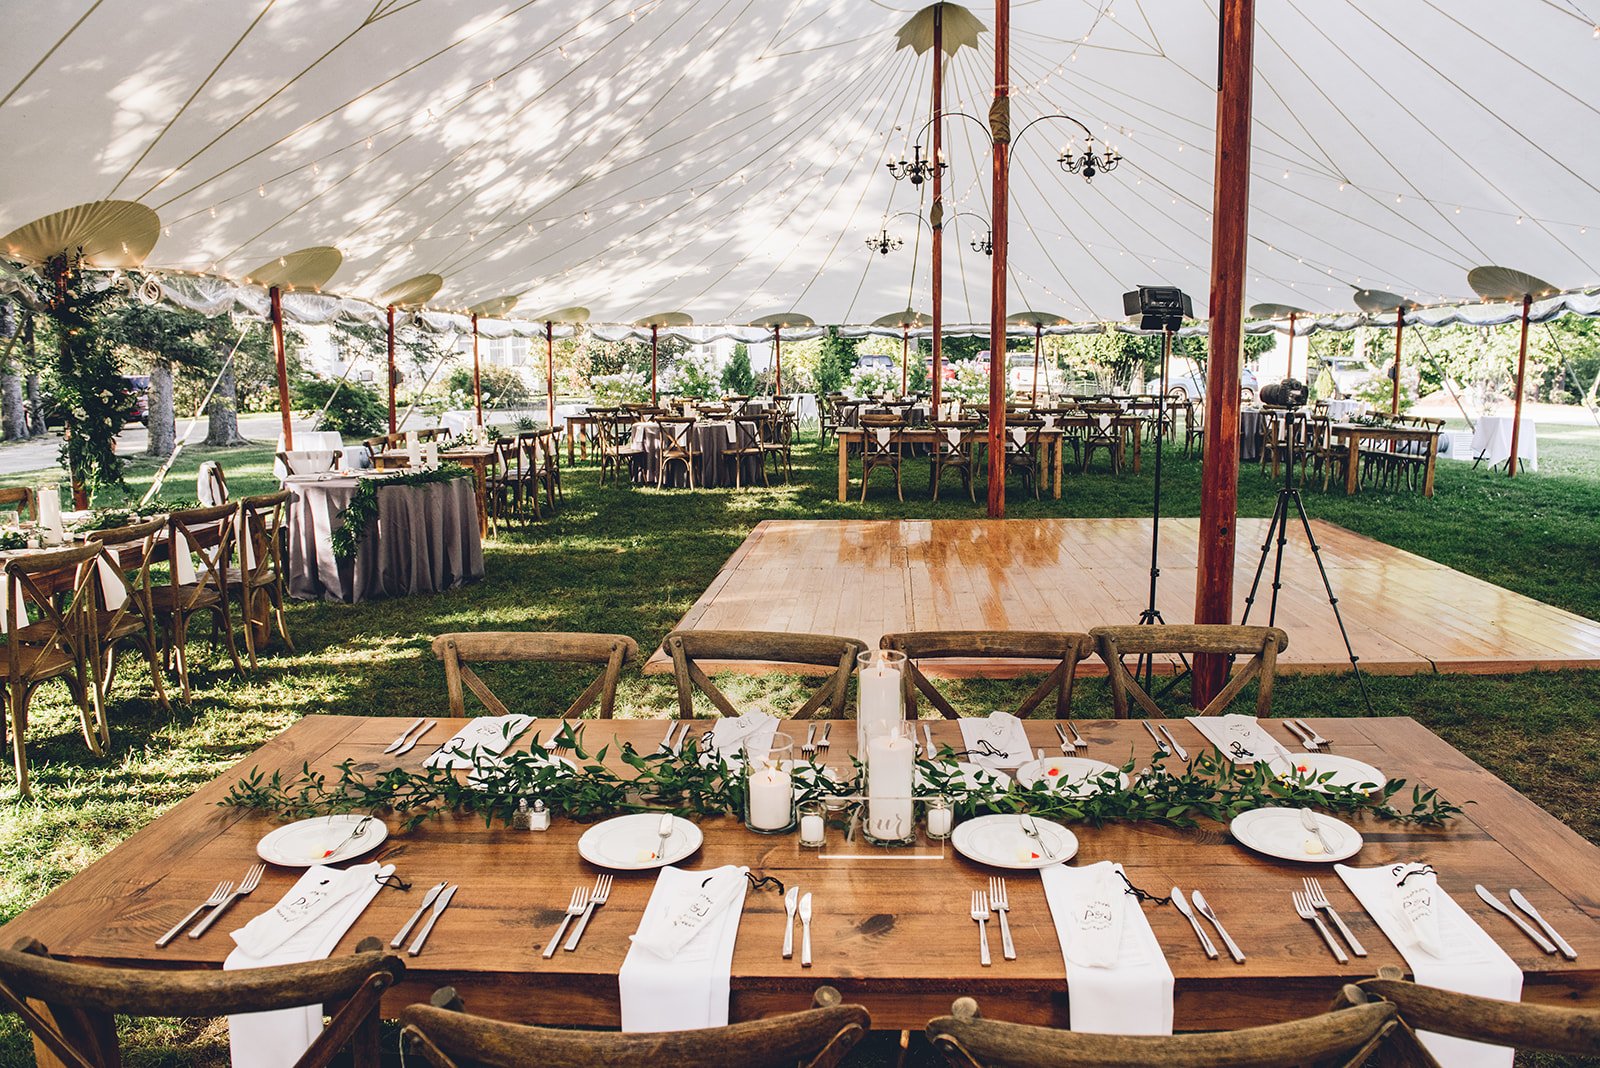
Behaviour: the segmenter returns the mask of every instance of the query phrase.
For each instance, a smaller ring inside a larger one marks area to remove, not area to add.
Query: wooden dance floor
[[[766,521],[758,525],[679,624],[680,628],[814,632],[854,636],[875,647],[881,635],[897,631],[970,629],[1085,631],[1100,624],[1136,623],[1148,597],[1150,520],[1129,518],[1037,520]],[[1322,554],[1362,670],[1382,674],[1481,673],[1600,667],[1600,624],[1328,523],[1312,521]],[[1276,621],[1290,636],[1279,670],[1298,673],[1345,673],[1350,665],[1303,531],[1293,526],[1283,560],[1283,584]],[[1197,562],[1197,519],[1164,519],[1158,608],[1169,623],[1192,622]],[[1267,519],[1239,520],[1235,619],[1239,619],[1260,554]],[[1271,559],[1249,622],[1267,623]],[[658,651],[645,670],[670,671],[669,661]],[[1086,674],[1105,670],[1096,658],[1081,667]]]

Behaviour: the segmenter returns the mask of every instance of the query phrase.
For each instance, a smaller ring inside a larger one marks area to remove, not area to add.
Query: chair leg
[[[150,669],[152,684],[159,706],[170,713],[170,703],[166,693],[157,651],[157,646],[153,624],[147,623],[147,632],[142,646]]]
[[[280,571],[276,576],[275,583],[270,589],[270,594],[280,636],[284,643],[286,650],[292,654],[296,652],[287,625],[286,610],[284,601],[285,593],[282,575]]]
[[[173,658],[175,672],[181,687],[183,700],[186,704],[190,702],[192,694],[189,677],[187,661],[187,640],[188,618],[180,612],[173,615],[169,643]]]
[[[902,465],[897,461],[894,466],[896,485],[897,498],[903,503],[904,499],[902,487]]]
[[[24,737],[26,724],[26,712],[29,694],[27,685],[19,680],[7,686],[10,707],[8,711],[11,729],[14,766],[18,782],[19,795],[23,798],[31,797]]]

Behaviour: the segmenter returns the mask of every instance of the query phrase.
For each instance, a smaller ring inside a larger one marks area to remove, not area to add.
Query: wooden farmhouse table
[[[952,852],[934,860],[838,859],[835,849],[802,850],[795,835],[757,836],[729,818],[704,820],[705,843],[684,868],[740,864],[815,894],[814,967],[779,957],[785,913],[777,892],[750,892],[732,966],[732,1020],[804,1009],[818,984],[829,984],[868,1008],[878,1029],[921,1028],[960,995],[976,995],[990,1018],[1065,1026],[1068,997],[1063,958],[1036,875],[981,867]],[[592,885],[599,870],[579,859],[574,845],[585,826],[559,816],[548,832],[513,831],[473,815],[441,815],[406,833],[389,813],[390,838],[373,857],[394,863],[412,890],[381,892],[333,952],[345,955],[367,935],[390,941],[431,884],[447,879],[461,888],[402,983],[384,997],[387,1015],[454,984],[471,1012],[527,1023],[618,1026],[618,971],[655,880],[653,872],[617,873],[609,902],[596,913],[578,951],[540,958],[574,887]],[[1467,810],[1442,830],[1357,819],[1366,844],[1351,862],[1362,867],[1418,858],[1435,866],[1442,886],[1525,970],[1524,1001],[1600,1005],[1600,851],[1410,718],[1311,720],[1338,753],[1366,761],[1390,776],[1428,784]],[[1405,962],[1328,867],[1276,862],[1246,851],[1217,824],[1188,830],[1143,823],[1073,826],[1081,845],[1073,864],[1120,860],[1134,884],[1164,896],[1173,885],[1202,890],[1249,958],[1245,964],[1206,959],[1186,921],[1170,906],[1143,905],[1175,976],[1178,1030],[1236,1028],[1320,1013],[1341,984]],[[238,878],[255,859],[256,842],[279,822],[264,813],[217,806],[247,771],[332,771],[339,762],[414,769],[465,721],[441,720],[422,745],[397,760],[379,755],[411,719],[315,716],[304,718],[5,925],[1,945],[36,937],[58,955],[84,962],[153,967],[218,967],[232,945],[226,933],[273,906],[299,874],[277,866],[208,936],[155,949],[155,939],[225,878]],[[969,896],[993,875],[1007,875],[1017,959],[980,968]],[[1314,874],[1371,955],[1337,966],[1312,927],[1293,914],[1289,895]],[[1575,962],[1547,956],[1472,893],[1479,881],[1502,895],[1518,887],[1579,952]],[[1132,754],[1147,760],[1152,745],[1137,721],[1078,720],[1092,756],[1119,763]],[[651,752],[664,734],[662,720],[585,722],[584,746],[615,762],[619,739]],[[838,722],[826,762],[848,768],[855,727]],[[1029,720],[1030,741],[1058,753],[1051,721]],[[1183,746],[1198,752],[1204,740],[1188,723],[1167,721]],[[935,742],[960,747],[957,723],[932,722]],[[559,721],[541,720],[511,747],[524,750],[536,732],[548,740]],[[1287,730],[1273,723],[1267,729],[1288,744]],[[829,847],[839,846],[842,832],[829,827]]]
[[[1350,496],[1359,492],[1359,444],[1364,440],[1389,442],[1392,449],[1403,443],[1421,446],[1425,451],[1424,495],[1431,498],[1434,494],[1434,482],[1439,434],[1437,430],[1420,427],[1386,426],[1345,423],[1332,423],[1329,431],[1347,452],[1346,469],[1346,491]]]
[[[475,447],[444,451],[439,454],[440,460],[454,462],[466,467],[473,472],[475,480],[480,537],[488,537],[487,485],[489,470],[496,454],[493,447]],[[403,448],[398,450],[390,450],[373,457],[373,466],[379,470],[401,469],[410,467],[409,456]]]
[[[841,427],[837,428],[835,436],[838,444],[838,500],[842,502],[849,500],[849,453],[852,446],[861,447],[864,441],[864,430],[860,427]],[[1059,428],[1039,432],[1039,440],[1044,445],[1046,454],[1045,463],[1051,473],[1052,492],[1055,499],[1061,498],[1063,431]],[[926,427],[895,427],[895,435],[903,445],[931,445],[943,436],[944,431]],[[979,428],[962,432],[963,443],[987,444],[988,439],[987,430]]]

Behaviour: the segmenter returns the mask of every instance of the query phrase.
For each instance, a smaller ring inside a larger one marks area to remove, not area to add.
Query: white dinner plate
[[[638,813],[613,818],[594,825],[584,832],[577,843],[580,856],[596,866],[617,870],[647,870],[674,864],[690,856],[700,848],[704,838],[701,829],[690,821],[674,816],[672,831],[664,845],[657,832],[662,817],[652,813]]]
[[[980,864],[1014,870],[1036,870],[1072,859],[1078,849],[1078,841],[1072,830],[1051,821],[1035,818],[1034,822],[1047,851],[1041,853],[1039,843],[1024,833],[1018,816],[1013,814],[993,814],[974,818],[957,824],[950,843],[962,855]]]
[[[1333,863],[1353,857],[1362,847],[1363,839],[1354,828],[1324,813],[1312,812],[1334,849],[1321,851],[1315,835],[1301,824],[1300,809],[1269,807],[1247,811],[1234,818],[1229,830],[1240,843],[1253,850],[1279,859],[1307,863]]]
[[[1057,792],[1074,796],[1085,796],[1100,792],[1101,784],[1094,781],[1107,772],[1116,772],[1121,789],[1126,790],[1129,784],[1128,777],[1112,764],[1088,758],[1064,756],[1054,756],[1032,761],[1019,767],[1016,774],[1018,783],[1028,789],[1044,781]]]
[[[984,785],[991,783],[996,791],[1003,792],[1010,788],[1012,779],[1003,772],[986,768],[972,762],[957,762],[955,766],[958,773],[949,779],[948,784],[955,796],[964,797],[975,792],[980,792]],[[919,768],[917,774],[916,788],[920,791],[927,791],[931,789],[929,781],[924,772]]]
[[[388,829],[381,819],[358,814],[342,814],[303,820],[274,829],[258,842],[257,853],[266,862],[285,867],[305,867],[336,864],[368,853],[387,839]]]
[[[1374,792],[1386,783],[1386,777],[1376,768],[1363,762],[1344,756],[1328,753],[1307,753],[1291,756],[1296,777],[1315,778],[1331,772],[1334,776],[1326,783],[1305,783],[1309,789],[1325,792],[1326,786],[1330,785],[1360,789],[1369,794]]]

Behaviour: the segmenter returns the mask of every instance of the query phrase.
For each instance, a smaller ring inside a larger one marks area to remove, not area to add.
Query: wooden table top
[[[962,994],[978,996],[990,1017],[1064,1026],[1068,993],[1062,956],[1038,879],[1028,872],[998,873],[953,854],[934,861],[835,859],[798,847],[796,836],[757,836],[728,818],[705,821],[706,843],[685,865],[697,869],[738,862],[815,895],[814,968],[779,957],[784,918],[779,894],[753,891],[748,897],[733,964],[732,1018],[748,1018],[805,1007],[817,985],[829,982],[871,1011],[876,1028],[920,1028]],[[528,1023],[617,1025],[617,973],[655,879],[652,873],[617,873],[610,901],[596,914],[578,952],[539,957],[574,886],[591,885],[598,871],[577,856],[574,842],[585,826],[559,818],[548,833],[487,828],[480,816],[443,816],[391,837],[375,856],[394,863],[412,891],[381,893],[334,952],[347,954],[363,936],[393,937],[429,885],[446,878],[462,887],[403,981],[384,1001],[387,1013],[452,983],[474,1012]],[[1600,851],[1410,718],[1312,720],[1339,753],[1367,761],[1387,774],[1436,787],[1468,812],[1438,831],[1361,819],[1366,845],[1352,863],[1365,866],[1418,858],[1434,865],[1444,887],[1525,970],[1527,1001],[1600,1005]],[[1176,1026],[1181,1030],[1246,1026],[1320,1012],[1340,983],[1405,963],[1328,867],[1281,863],[1249,853],[1218,826],[1182,830],[1142,823],[1073,828],[1081,843],[1075,864],[1120,860],[1134,884],[1163,895],[1173,885],[1202,889],[1249,958],[1244,965],[1205,959],[1186,921],[1171,907],[1143,906],[1176,977]],[[270,867],[257,892],[240,901],[218,931],[157,950],[152,942],[222,878],[242,876],[274,818],[215,804],[247,770],[332,770],[340,760],[375,761],[408,719],[310,716],[302,720],[4,926],[3,945],[28,935],[74,960],[154,966],[218,966],[232,944],[225,934],[276,903],[298,872]],[[1007,874],[1018,959],[980,968],[969,895],[994,874]],[[1289,891],[1315,874],[1371,955],[1337,966],[1313,929],[1290,910]],[[1501,893],[1519,887],[1580,953],[1576,962],[1547,956],[1472,893],[1478,881]],[[1116,762],[1150,753],[1149,738],[1135,721],[1089,720],[1076,723],[1094,755]],[[664,733],[661,720],[587,722],[587,748],[617,739],[651,750]],[[854,726],[840,722],[828,763],[848,764]],[[1058,753],[1050,721],[1027,722],[1031,741]],[[1168,721],[1182,744],[1196,751],[1202,737],[1186,722]],[[932,722],[935,741],[959,745],[956,722]],[[441,743],[464,721],[441,720],[426,741]],[[398,762],[418,769],[433,745],[422,745]],[[548,737],[554,720],[534,727]],[[1285,727],[1268,728],[1289,743]]]

